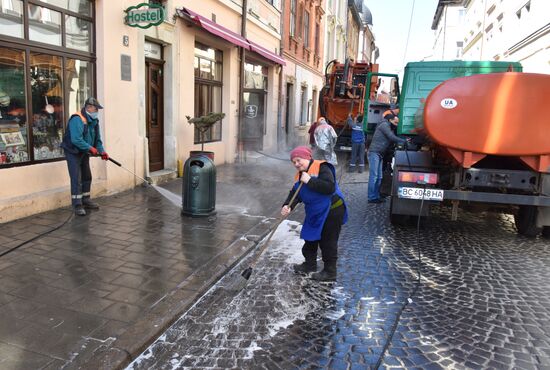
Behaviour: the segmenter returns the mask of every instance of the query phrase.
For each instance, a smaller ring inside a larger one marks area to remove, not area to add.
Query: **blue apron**
[[[305,216],[300,237],[306,241],[316,241],[321,239],[322,230],[330,209],[332,196],[336,193],[344,202],[342,206],[346,207],[345,203],[343,195],[340,190],[336,181],[336,175],[334,166],[327,162],[323,161],[313,161],[308,170],[308,174],[313,177],[318,177],[320,164],[324,163],[328,164],[332,172],[335,179],[335,193],[327,195],[318,193],[308,188],[306,183],[301,189],[298,195],[299,200],[303,202],[305,207]],[[300,184],[297,180],[292,189],[295,191]],[[348,217],[346,208],[343,224],[347,222]]]

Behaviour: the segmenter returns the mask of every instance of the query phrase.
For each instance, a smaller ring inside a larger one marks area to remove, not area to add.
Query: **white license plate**
[[[438,201],[442,201],[444,196],[444,190],[438,189],[427,188],[427,189],[420,188],[406,187],[398,187],[398,198],[416,199],[421,200],[419,199]]]
[[[340,150],[345,151],[351,151],[352,148],[348,146],[340,146]]]

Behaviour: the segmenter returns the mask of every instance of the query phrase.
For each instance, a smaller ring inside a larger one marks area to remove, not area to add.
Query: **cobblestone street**
[[[447,211],[436,209],[432,217],[424,221],[418,237],[415,226],[397,228],[389,224],[387,214],[388,204],[366,204],[366,174],[346,174],[340,179],[350,212],[350,222],[344,227],[340,240],[338,275],[336,283],[318,283],[292,272],[291,264],[302,260],[298,234],[302,209],[280,226],[245,288],[237,294],[228,289],[250,262],[251,255],[228,274],[137,359],[129,365],[129,369],[172,368],[307,369],[321,368],[342,369],[367,369],[376,367],[400,310],[417,286],[418,245],[422,260],[420,285],[403,311],[395,332],[381,363],[382,368],[467,369],[505,368],[536,369],[550,366],[550,241],[544,238],[530,239],[516,235],[511,216],[460,212],[458,223],[451,221]]]

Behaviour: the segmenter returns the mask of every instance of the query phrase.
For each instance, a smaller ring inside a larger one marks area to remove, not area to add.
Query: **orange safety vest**
[[[80,117],[84,124],[87,124],[87,120],[85,116],[79,111],[74,113],[71,116],[71,118],[76,115]]]
[[[312,164],[310,166],[307,172],[309,175],[313,177],[313,176],[318,177],[320,169],[320,166],[321,164],[327,162],[324,160],[314,160]],[[300,172],[297,172],[294,179],[297,181],[300,179]]]

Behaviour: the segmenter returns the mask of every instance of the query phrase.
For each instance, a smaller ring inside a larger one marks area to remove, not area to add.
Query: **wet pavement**
[[[303,208],[280,226],[244,289],[236,292],[229,289],[257,254],[248,255],[274,224],[293,172],[288,161],[264,158],[255,164],[218,166],[216,216],[207,218],[181,218],[178,208],[149,187],[141,187],[114,196],[97,199],[102,208],[84,218],[71,218],[67,208],[1,225],[0,253],[44,233],[49,233],[0,258],[0,369],[114,369],[131,363],[130,369],[214,368],[257,369],[372,369],[380,362],[381,368],[402,369],[550,369],[550,240],[542,238],[530,239],[516,235],[511,216],[461,212],[459,222],[452,222],[447,211],[436,209],[432,217],[424,221],[418,237],[414,226],[395,228],[387,222],[388,204],[366,204],[366,174],[339,173],[351,216],[341,235],[337,282],[320,284],[291,271],[291,263],[301,262],[299,231]],[[164,186],[178,195],[182,186],[179,180]],[[422,258],[420,282],[418,286],[418,247]]]
[[[247,285],[242,291],[234,292],[228,289],[251,260],[252,254],[229,273],[188,311],[150,347],[127,368],[132,369],[229,368],[242,369],[371,369],[376,367],[393,369],[550,369],[550,240],[542,238],[531,239],[516,235],[511,216],[461,212],[459,222],[451,222],[448,211],[436,208],[432,217],[424,221],[419,234],[414,226],[396,227],[389,224],[387,214],[389,204],[366,204],[366,174],[346,174],[341,177],[341,186],[349,203],[350,220],[341,233],[337,281],[333,283],[318,283],[291,271],[291,264],[300,261],[299,223],[289,222],[280,226]],[[299,212],[290,219],[302,221]],[[418,252],[422,263],[418,265]]]
[[[289,160],[282,161],[258,156],[257,160],[245,165],[225,165],[217,167],[217,215],[206,218],[182,217],[178,208],[151,187],[140,187],[112,196],[95,199],[102,208],[84,217],[71,217],[72,212],[65,208],[0,225],[0,253],[32,240],[0,258],[0,368],[9,369],[116,368],[131,361],[184,312],[268,232],[288,191],[281,183],[292,177],[293,172]],[[175,193],[181,195],[181,179],[165,185]]]

